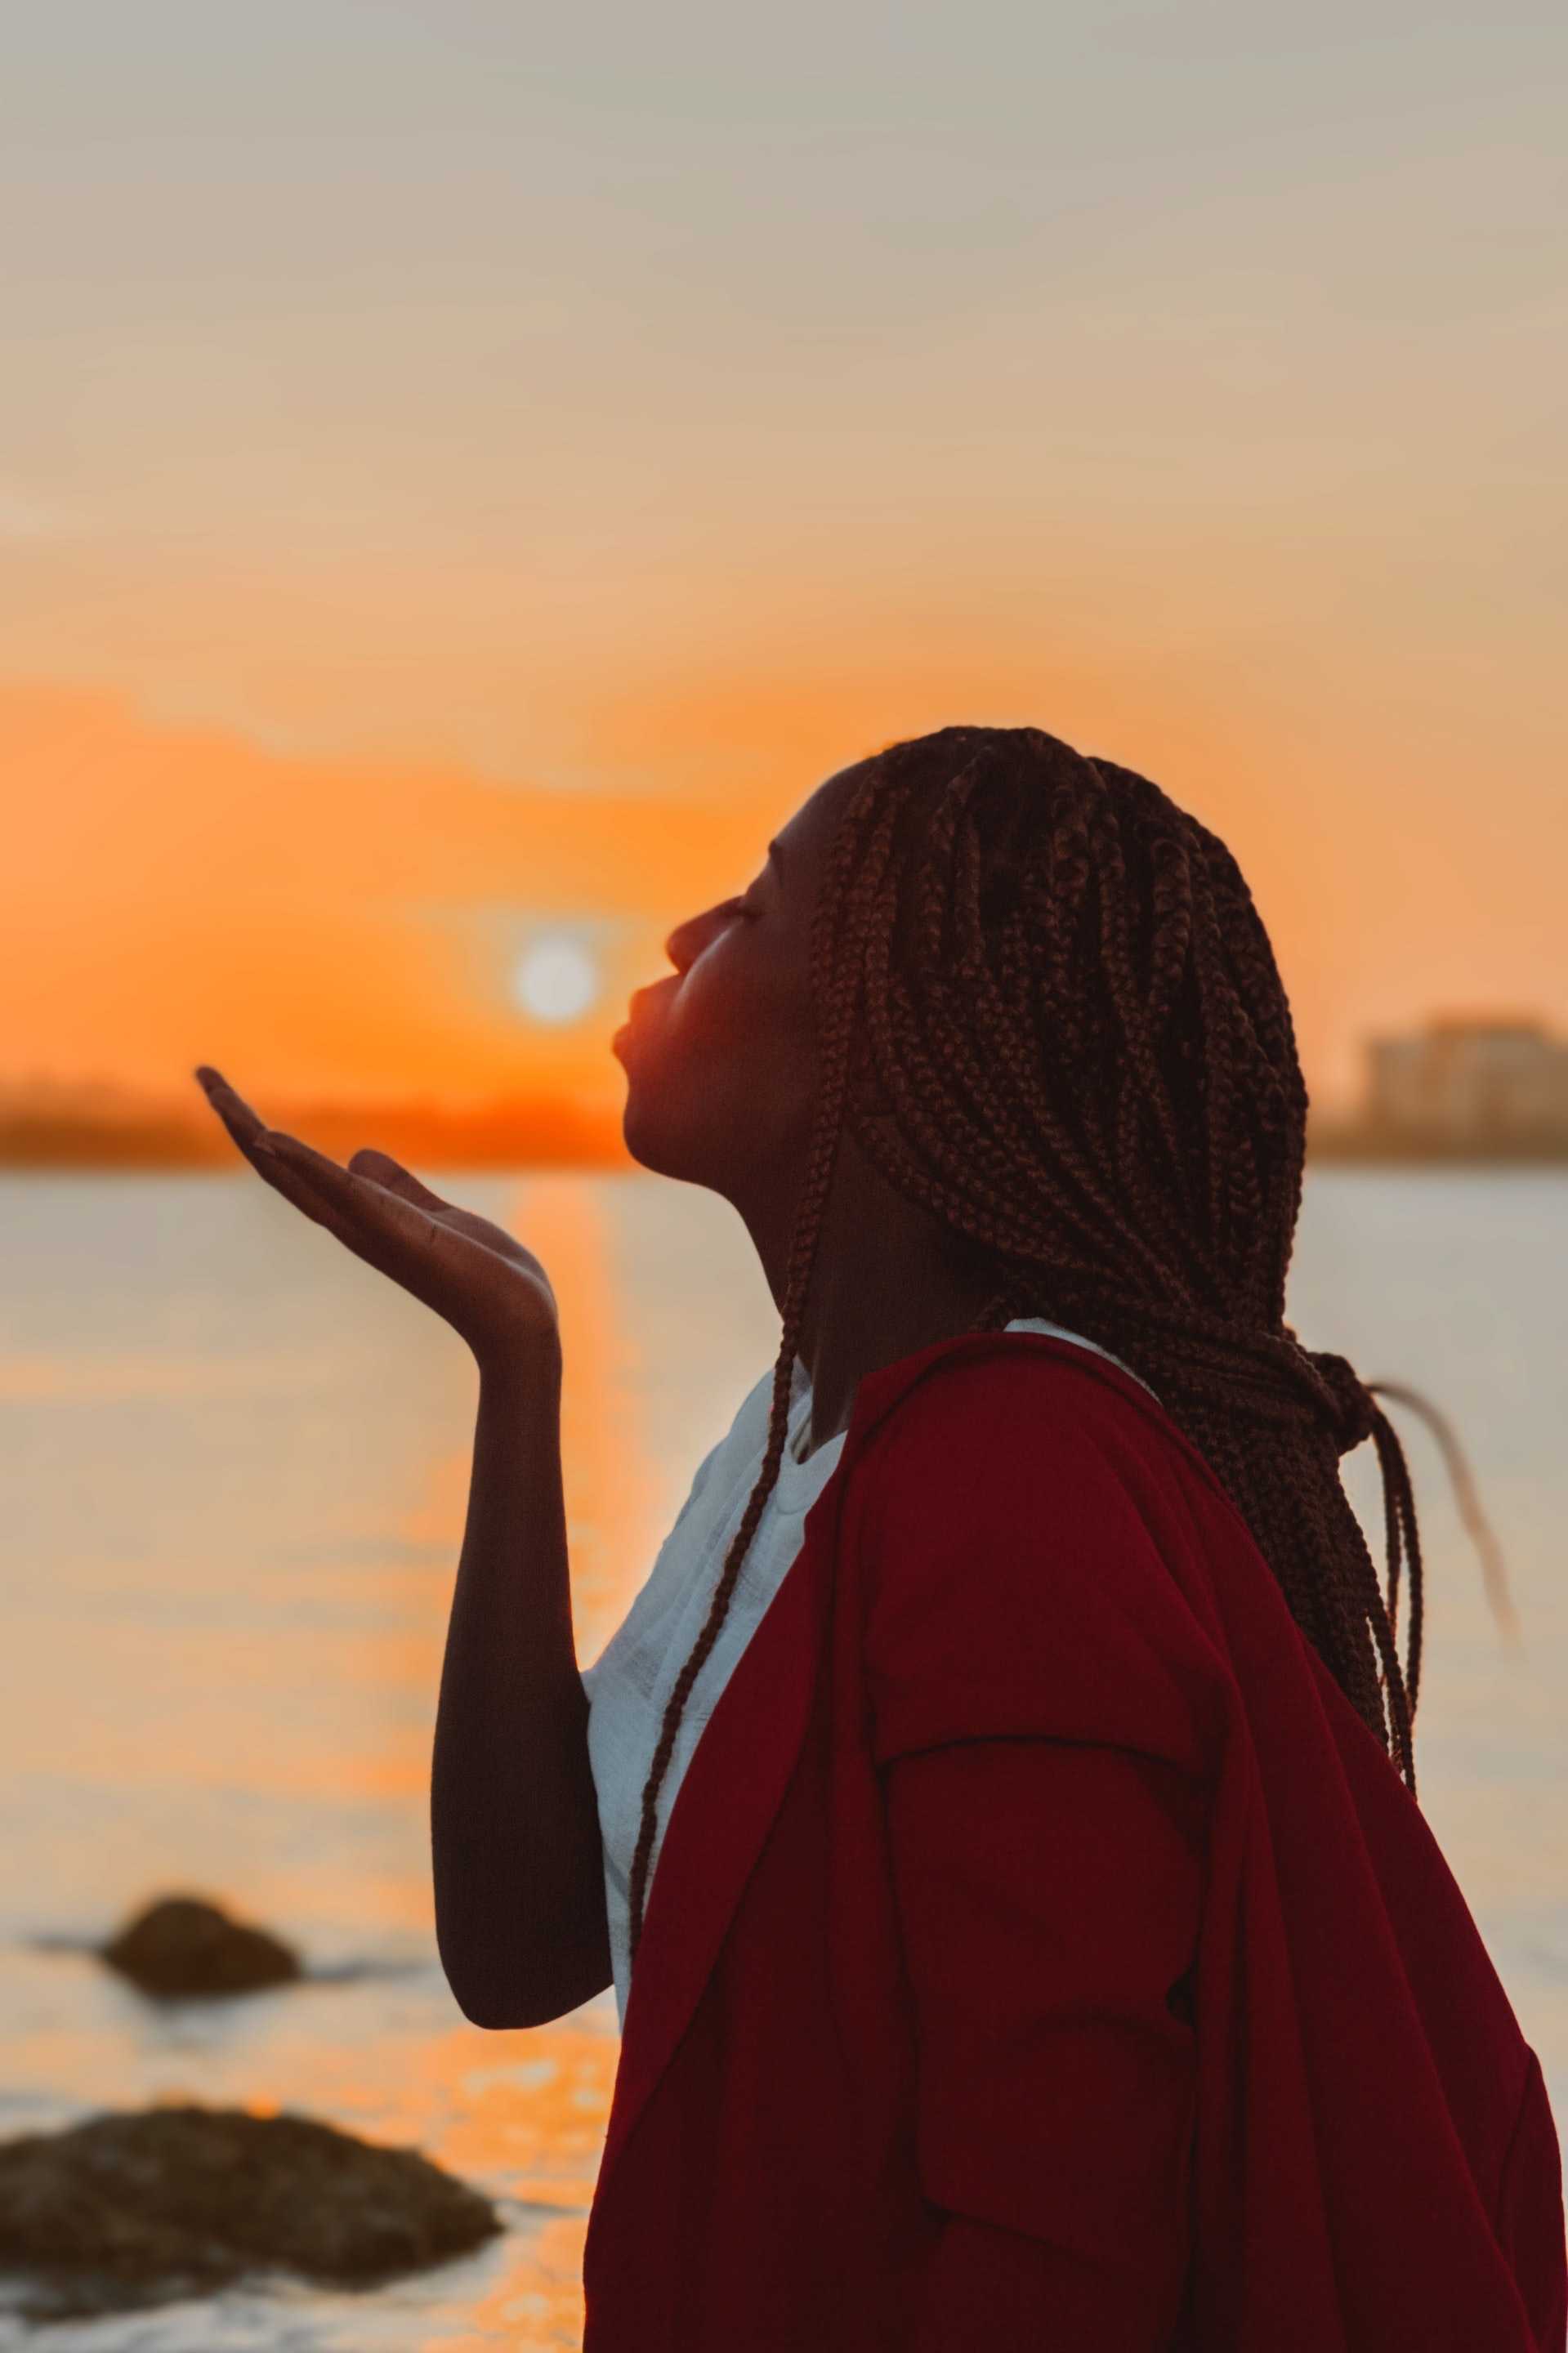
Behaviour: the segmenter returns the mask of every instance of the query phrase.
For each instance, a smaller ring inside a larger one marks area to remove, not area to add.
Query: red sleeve
[[[924,2193],[948,2216],[919,2295],[920,2322],[909,2353],[951,2353],[972,2346],[994,2353],[1164,2353],[1178,2322],[1191,2244],[1189,2161],[1196,2097],[1196,2042],[1180,1984],[1196,1949],[1202,1879],[1201,1799],[1169,1769],[1128,1752],[1030,1741],[981,1741],[926,1750],[899,1759],[885,1776],[889,1831],[918,2046],[917,2159]]]
[[[961,1376],[907,1420],[880,1458],[869,1516],[868,1688],[918,2043],[916,2151],[923,2190],[945,2218],[918,2291],[911,2352],[1163,2353],[1179,2323],[1191,2248],[1192,2147],[1198,2061],[1182,1979],[1194,1963],[1202,1903],[1207,1797],[1181,1674],[1163,1635],[1179,1628],[1162,1567],[1116,1465],[1067,1415],[1043,1430],[1038,1393],[1014,1380],[1006,1393],[1024,1416],[1016,1431],[991,1409],[966,1415]]]

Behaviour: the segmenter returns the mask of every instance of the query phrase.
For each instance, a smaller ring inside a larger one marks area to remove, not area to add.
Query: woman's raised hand
[[[474,1213],[445,1201],[389,1155],[369,1147],[356,1151],[344,1167],[289,1134],[270,1129],[215,1069],[203,1065],[194,1074],[243,1156],[270,1186],[355,1253],[432,1309],[467,1342],[482,1369],[542,1362],[558,1368],[560,1342],[556,1297],[542,1263],[510,1233]]]

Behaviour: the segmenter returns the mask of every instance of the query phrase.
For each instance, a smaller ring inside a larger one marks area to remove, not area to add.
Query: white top
[[[773,1377],[770,1366],[744,1398],[728,1430],[701,1461],[685,1502],[621,1625],[580,1678],[590,1703],[587,1735],[600,1822],[608,1920],[618,2013],[623,2027],[629,1987],[629,1904],[630,1870],[641,1826],[642,1794],[673,1684],[701,1632],[731,1542],[759,1474],[766,1449]],[[732,1672],[800,1549],[805,1517],[839,1462],[847,1431],[841,1431],[800,1459],[810,1430],[811,1393],[805,1367],[796,1359],[784,1453],[712,1648],[688,1694],[659,1794],[644,1905],[646,1911],[666,1825],[693,1753]],[[1047,1319],[1022,1317],[1004,1327],[1068,1339],[1128,1367],[1099,1345]]]

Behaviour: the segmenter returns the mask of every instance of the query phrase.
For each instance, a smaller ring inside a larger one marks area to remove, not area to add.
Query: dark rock
[[[227,1995],[296,1980],[303,1974],[298,1957],[290,1947],[263,1929],[236,1922],[214,1904],[195,1896],[172,1896],[154,1901],[101,1948],[101,1957],[145,1992],[159,1997]]]
[[[503,2227],[491,2201],[415,2150],[370,2144],[310,2117],[173,2105],[138,2113],[101,2115],[54,2135],[28,2135],[0,2143],[0,2269],[21,2277],[32,2300],[21,2307],[23,2317],[38,2320],[146,2307],[178,2297],[213,2293],[246,2273],[281,2266],[323,2284],[368,2286],[467,2253]]]

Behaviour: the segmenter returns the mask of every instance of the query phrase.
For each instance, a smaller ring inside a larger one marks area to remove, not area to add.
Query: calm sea
[[[579,2343],[581,2246],[619,2049],[609,1992],[551,2028],[495,2034],[470,2026],[445,1985],[434,1943],[427,1812],[429,1748],[448,1603],[464,1516],[476,1379],[467,1351],[442,1325],[238,1167],[231,1176],[0,1176],[0,1520],[5,1545],[0,1672],[6,1870],[0,1892],[0,2134],[54,2127],[97,2109],[177,2097],[302,2112],[425,2153],[495,2197],[512,2227],[475,2257],[370,2297],[268,2291],[48,2331],[54,2352],[228,2353],[228,2348],[533,2348]],[[1422,1800],[1568,2124],[1568,1609],[1562,1567],[1568,1510],[1568,1173],[1331,1170],[1308,1176],[1290,1312],[1305,1340],[1425,1389],[1457,1423],[1505,1554],[1523,1640],[1516,1652],[1495,1622],[1433,1438],[1399,1408],[1426,1551],[1426,1615],[1416,1750]],[[743,1227],[714,1196],[641,1175],[440,1177],[440,1186],[520,1234],[551,1269],[565,1322],[564,1455],[580,1662],[595,1658],[638,1587],[704,1453],[777,1351],[778,1322]],[[149,1896],[204,1892],[294,1940],[318,1981],[225,2005],[154,2010],[70,1941],[99,1940]],[[1351,1498],[1383,1556],[1372,1448],[1347,1465]]]

